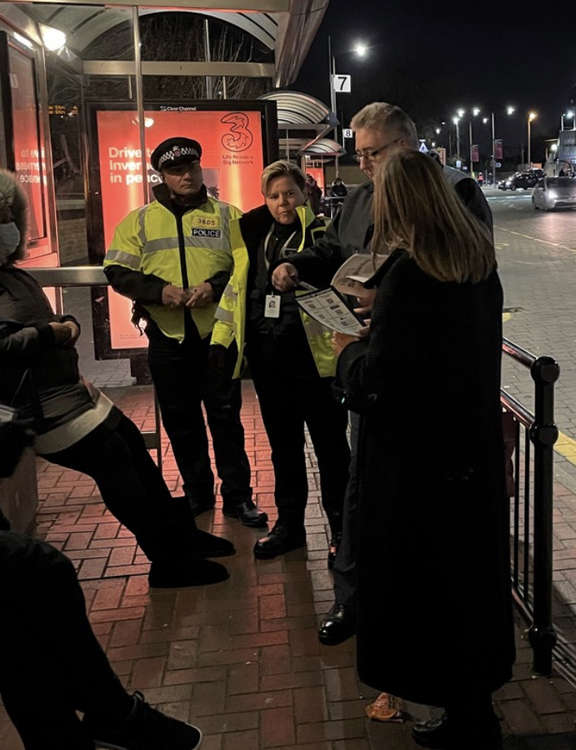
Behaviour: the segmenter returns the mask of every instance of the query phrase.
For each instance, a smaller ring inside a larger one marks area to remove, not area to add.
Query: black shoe
[[[252,500],[248,500],[235,504],[223,504],[223,514],[228,517],[239,519],[244,525],[249,527],[258,528],[266,526],[268,521],[268,515],[259,509]]]
[[[428,721],[421,724],[416,724],[412,729],[412,737],[417,744],[423,747],[439,750],[487,750],[502,750],[502,734],[499,721],[495,714],[490,715],[483,721],[462,721],[452,722],[445,712],[441,718]]]
[[[211,560],[197,559],[188,559],[190,560],[155,561],[151,563],[148,579],[150,587],[159,588],[175,588],[215,584],[226,580],[230,577],[228,570],[222,565]]]
[[[146,703],[142,694],[136,691],[133,696],[134,705],[131,711],[124,719],[114,720],[84,714],[83,724],[98,746],[120,750],[196,750],[202,743],[202,733],[198,728],[167,716]]]
[[[232,542],[224,538],[213,535],[200,529],[196,529],[192,534],[190,540],[190,553],[199,557],[226,557],[236,554],[236,550]]]
[[[356,631],[356,620],[355,613],[352,607],[335,603],[331,609],[323,619],[318,633],[319,641],[325,645],[337,645],[345,641],[354,635]]]
[[[342,532],[337,532],[332,535],[329,545],[329,549],[327,561],[328,569],[331,570],[333,569],[337,554],[338,548],[341,542],[342,536]]]
[[[258,559],[270,559],[306,545],[306,534],[305,529],[300,529],[295,531],[277,522],[271,531],[264,537],[257,541],[254,547],[254,556]]]

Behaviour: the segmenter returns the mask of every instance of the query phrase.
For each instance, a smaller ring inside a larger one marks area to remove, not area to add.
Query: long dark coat
[[[509,679],[515,654],[510,587],[508,513],[504,474],[504,456],[499,399],[500,381],[502,292],[496,271],[481,284],[442,283],[425,274],[404,250],[394,251],[375,279],[378,285],[369,341],[349,345],[339,359],[339,382],[348,394],[350,408],[362,412],[360,444],[360,496],[358,668],[360,678],[368,685],[415,702],[443,706],[474,692],[494,691]]]

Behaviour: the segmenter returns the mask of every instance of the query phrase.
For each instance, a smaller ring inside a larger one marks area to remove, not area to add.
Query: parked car
[[[535,210],[539,209],[547,211],[562,207],[571,208],[576,207],[576,178],[568,177],[545,177],[539,180],[532,193],[532,203]]]
[[[511,189],[512,176],[508,178],[504,179],[498,181],[497,184],[498,189],[502,190],[506,190]]]

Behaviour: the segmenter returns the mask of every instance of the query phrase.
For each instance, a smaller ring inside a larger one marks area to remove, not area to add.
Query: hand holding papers
[[[308,315],[326,327],[338,333],[357,336],[366,328],[364,321],[353,310],[343,295],[345,294],[357,296],[367,292],[363,284],[370,279],[385,260],[387,256],[376,256],[375,262],[371,255],[363,254],[355,254],[348,259],[338,270],[334,276],[330,288],[297,295],[297,303]]]
[[[309,292],[302,295],[297,295],[296,300],[299,306],[312,318],[330,330],[351,335],[358,335],[359,331],[364,328],[363,322],[352,310],[339,292],[330,287],[328,289]]]
[[[335,274],[331,282],[331,286],[342,294],[356,296],[366,292],[364,284],[372,278],[388,256],[380,255],[372,256],[371,254],[357,253],[348,258],[340,267]]]

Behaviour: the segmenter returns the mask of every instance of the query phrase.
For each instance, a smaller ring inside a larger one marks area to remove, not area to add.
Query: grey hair
[[[26,245],[28,214],[28,202],[24,191],[18,179],[16,174],[0,168],[0,222],[5,223],[10,221],[14,221],[20,231],[21,237],[20,243],[8,260],[12,262],[22,259]]]
[[[279,160],[268,165],[263,171],[261,177],[261,186],[262,192],[265,196],[270,181],[279,177],[291,177],[299,188],[305,192],[306,181],[305,177],[298,165],[287,160]]]
[[[414,121],[399,106],[384,102],[374,102],[367,105],[354,115],[351,121],[351,129],[355,131],[361,129],[368,129],[379,130],[388,129],[392,130],[402,137],[406,139],[411,147],[418,148],[419,143],[418,139],[417,130]]]

